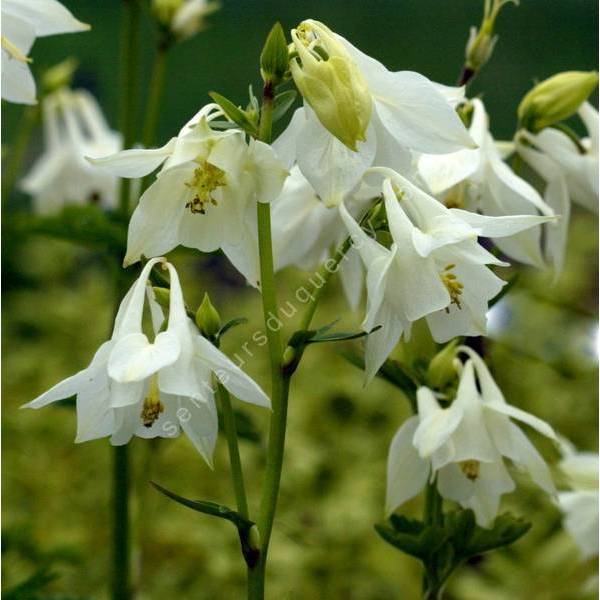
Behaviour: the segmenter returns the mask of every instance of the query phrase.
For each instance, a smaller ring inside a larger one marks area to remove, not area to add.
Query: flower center
[[[480,462],[476,460],[466,460],[459,463],[460,468],[464,474],[469,480],[474,481],[479,477]]]
[[[192,214],[206,214],[206,205],[211,204],[216,206],[217,202],[213,196],[213,193],[216,189],[227,185],[224,171],[206,161],[202,160],[194,171],[192,180],[185,184],[195,192],[193,199],[186,203],[185,207],[189,209]]]
[[[456,265],[451,263],[445,266],[443,272],[439,275],[450,296],[451,300],[451,304],[455,304],[459,310],[462,308],[460,298],[463,292],[464,285],[459,282],[456,275],[452,271]],[[445,311],[449,314],[449,307],[446,307]]]
[[[159,417],[164,410],[164,406],[160,400],[160,394],[157,382],[157,377],[153,376],[150,383],[150,388],[146,399],[145,397],[140,417],[145,428],[150,428]]]
[[[463,208],[465,204],[464,200],[465,194],[465,182],[462,182],[452,187],[447,194],[444,199],[444,205],[448,208]]]

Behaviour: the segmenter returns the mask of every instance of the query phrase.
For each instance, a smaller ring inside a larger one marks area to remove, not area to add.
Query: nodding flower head
[[[308,104],[312,107],[323,126],[349,148],[356,151],[358,141],[365,141],[367,128],[371,118],[373,100],[365,78],[337,36],[323,24],[312,20],[306,20],[291,32],[294,51],[290,65],[293,78],[300,92]]]

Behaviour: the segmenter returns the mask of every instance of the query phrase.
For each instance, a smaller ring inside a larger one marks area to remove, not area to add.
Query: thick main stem
[[[160,42],[157,47],[151,74],[150,85],[143,129],[142,141],[145,148],[149,148],[154,144],[159,113],[164,86],[166,70],[168,46],[166,43]]]
[[[114,446],[113,453],[113,564],[112,595],[113,600],[127,600],[131,599],[130,578],[129,509],[129,468],[128,445]]]
[[[137,0],[124,0],[124,6],[121,69],[121,97],[119,126],[123,137],[124,148],[131,148],[135,141],[135,123],[138,94],[139,64],[139,32],[140,10]],[[127,219],[129,214],[130,179],[122,179],[120,190],[120,210],[123,218]]]
[[[128,447],[125,445],[114,448],[113,467],[113,559],[112,596],[113,600],[129,600],[132,596],[130,580],[131,564],[130,537],[130,512],[129,501],[130,485]],[[123,135],[124,148],[131,147],[135,140],[135,115],[137,95],[137,85],[139,69],[138,58],[140,9],[137,0],[124,0],[121,78],[120,128]],[[120,192],[120,211],[123,219],[129,218],[129,180],[122,180]],[[118,272],[117,276],[117,307],[126,287],[126,278]]]
[[[289,386],[283,375],[281,368],[282,346],[279,330],[269,326],[270,320],[278,314],[272,245],[270,205],[258,202],[257,209],[261,288],[264,320],[267,331],[271,377],[271,395],[272,407],[265,473],[262,489],[259,516],[257,522],[260,538],[260,556],[257,564],[248,570],[248,598],[258,600],[264,598],[264,582],[267,556],[279,490],[284,449],[287,414],[287,397]],[[260,140],[267,143],[271,142],[272,118],[274,97],[272,85],[268,82],[264,86],[259,136]]]

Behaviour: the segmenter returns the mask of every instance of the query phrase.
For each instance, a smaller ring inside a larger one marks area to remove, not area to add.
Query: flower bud
[[[454,340],[448,344],[439,352],[435,355],[429,364],[427,372],[427,379],[430,386],[442,390],[457,377],[456,362],[456,348],[458,344],[458,340]]]
[[[598,83],[598,73],[594,71],[589,72],[570,71],[557,74],[539,83],[525,95],[518,108],[517,112],[521,126],[534,133],[554,124],[566,119],[575,114],[581,105],[595,89]]]
[[[264,45],[260,58],[260,65],[262,78],[265,82],[269,81],[274,85],[278,85],[284,78],[288,70],[289,62],[289,54],[284,32],[280,23],[276,23],[271,30]]]
[[[75,72],[79,63],[75,58],[70,57],[65,60],[57,64],[46,70],[42,77],[42,81],[44,88],[47,93],[53,92],[61,88],[70,86]]]
[[[204,18],[219,8],[218,2],[208,2],[204,0],[152,0],[152,11],[157,22],[175,35],[178,39],[184,39],[192,36],[204,28]]]
[[[301,23],[297,29],[292,30],[293,48],[296,52],[290,63],[291,72],[298,89],[306,101],[310,105],[325,128],[349,148],[356,151],[358,141],[364,141],[372,112],[372,96],[363,75],[335,34],[320,22],[308,20]]]
[[[495,22],[503,6],[510,3],[518,5],[518,0],[488,0],[485,4],[484,15],[479,30],[475,27],[471,27],[469,37],[465,51],[465,67],[473,73],[478,72],[487,62],[491,56],[498,38],[494,33]]]
[[[195,320],[198,327],[203,335],[208,338],[214,337],[221,330],[221,319],[219,314],[211,302],[207,293],[205,293],[203,300],[196,313]]]
[[[170,305],[170,290],[166,288],[154,286],[152,288],[156,302],[164,309],[168,310]]]

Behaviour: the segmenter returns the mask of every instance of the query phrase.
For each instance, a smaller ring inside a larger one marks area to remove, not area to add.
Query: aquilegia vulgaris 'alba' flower
[[[1,35],[2,57],[1,73],[2,77],[2,98],[11,102],[26,104],[36,104],[36,91],[35,82],[28,65],[31,60],[28,54],[36,38],[51,35],[89,30],[89,25],[79,22],[58,0],[3,0],[1,7],[2,31]]]
[[[198,332],[187,315],[177,272],[163,257],[150,260],[121,303],[110,340],[101,345],[87,368],[61,382],[25,406],[29,408],[38,408],[73,395],[77,395],[77,443],[111,435],[112,445],[126,444],[133,435],[145,438],[177,436],[182,429],[210,465],[218,431],[217,415],[214,400],[213,373],[229,391],[241,400],[264,407],[270,407],[269,399],[257,384]],[[170,272],[169,314],[166,329],[162,329],[164,317],[147,284],[150,271],[159,262]],[[145,298],[148,294],[155,338],[151,343],[143,331],[142,322]]]
[[[598,454],[587,452],[576,452],[571,448],[565,448],[563,452],[564,456],[558,466],[566,477],[570,491],[561,491],[558,495],[559,506],[564,515],[563,522],[565,528],[573,538],[580,550],[583,558],[587,558],[598,555],[599,501],[599,459]]]
[[[388,457],[386,511],[390,513],[420,492],[429,480],[436,482],[437,488],[443,498],[457,502],[463,507],[473,509],[478,525],[489,526],[498,513],[501,496],[512,491],[515,485],[505,465],[505,457],[529,473],[532,481],[551,495],[556,492],[549,470],[542,457],[518,426],[510,418],[523,422],[551,439],[556,439],[552,428],[542,420],[507,403],[482,359],[471,348],[459,347],[459,351],[467,354],[469,358],[463,366],[456,397],[448,408],[441,408],[433,392],[427,387],[418,388],[418,415],[409,418],[399,429],[392,441]]]
[[[235,253],[229,258],[248,253],[256,254],[256,247],[237,248],[246,241],[250,244],[252,237],[248,235],[249,221],[256,218],[256,202],[270,202],[278,196],[288,172],[280,163],[270,146],[257,140],[246,141],[244,132],[236,129],[217,131],[210,128],[210,121],[221,113],[216,104],[206,105],[177,135],[161,148],[126,150],[115,155],[92,161],[119,176],[137,178],[148,174],[162,165],[156,179],[142,195],[129,224],[127,251],[124,264],[128,265],[138,261],[143,256],[157,256],[169,251],[179,244],[207,252],[222,248],[227,255],[230,247]],[[241,265],[240,271],[245,275],[248,270]],[[257,285],[257,280],[250,280],[250,284]],[[234,257],[233,264],[238,267]]]
[[[42,102],[45,150],[20,183],[20,188],[33,196],[35,211],[42,214],[56,213],[63,205],[92,203],[113,209],[117,203],[117,178],[112,174],[89,163],[85,156],[96,157],[120,151],[122,145],[121,135],[110,129],[95,98],[85,90],[71,90],[63,88],[45,97]]]
[[[369,335],[365,343],[366,379],[371,379],[402,336],[409,339],[412,322],[425,317],[435,341],[443,342],[460,335],[484,335],[486,331],[486,316],[489,301],[498,294],[505,283],[490,270],[487,265],[508,266],[478,244],[477,236],[498,237],[511,235],[545,221],[551,217],[525,215],[490,217],[458,209],[449,209],[400,175],[388,169],[372,169],[385,175],[383,193],[392,245],[388,248],[369,236],[348,213],[343,204],[339,207],[342,217],[367,269],[367,313],[362,326],[366,332],[381,324],[382,329]]]
[[[466,149],[453,153],[441,155],[424,154],[418,159],[419,171],[432,193],[450,208],[462,208],[483,213],[489,216],[504,216],[534,214],[552,215],[553,211],[530,184],[515,174],[503,160],[494,140],[489,131],[489,119],[481,100],[473,98],[469,134],[478,145],[478,149]],[[535,227],[508,237],[494,239],[495,244],[508,256],[521,262],[539,267],[545,266],[541,250],[541,227]],[[551,223],[548,227],[559,227],[559,223]]]

